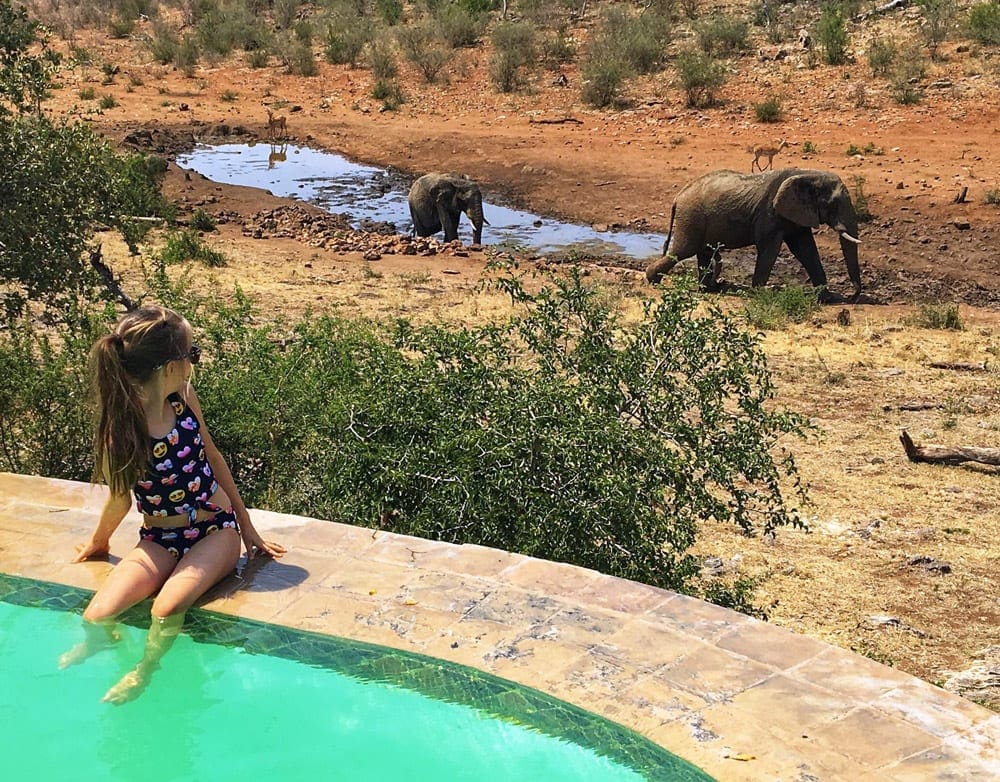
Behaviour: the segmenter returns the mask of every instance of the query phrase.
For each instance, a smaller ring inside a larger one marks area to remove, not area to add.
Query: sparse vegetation
[[[980,43],[990,45],[1000,45],[1000,0],[988,0],[973,5],[969,8],[966,27],[970,36]]]
[[[912,324],[920,328],[931,329],[960,331],[965,329],[960,317],[958,305],[953,303],[941,303],[934,302],[920,304],[918,310],[910,320]]]
[[[718,92],[725,82],[726,69],[724,64],[715,60],[709,55],[702,52],[688,50],[679,54],[675,63],[680,84],[686,95],[688,107],[707,107],[714,104]]]
[[[823,7],[822,14],[815,28],[814,37],[823,49],[827,65],[843,65],[847,60],[847,49],[849,38],[842,9],[838,4],[828,4]]]
[[[754,110],[757,121],[763,123],[773,123],[781,121],[782,117],[782,107],[780,102],[776,97],[771,97],[761,103],[755,104]]]
[[[866,181],[865,177],[858,175],[853,175],[852,180],[853,187],[852,194],[852,200],[856,217],[859,223],[871,222],[875,217],[870,210],[869,200],[863,189]]]
[[[761,330],[771,330],[783,328],[790,323],[800,323],[812,316],[820,307],[818,290],[812,287],[792,286],[786,286],[778,288],[761,287],[751,291],[744,306],[745,316],[749,324]]]
[[[196,230],[183,230],[169,233],[166,238],[164,245],[158,253],[157,258],[165,265],[177,264],[187,262],[198,262],[208,266],[223,266],[227,264],[223,254],[211,248],[200,239]]]

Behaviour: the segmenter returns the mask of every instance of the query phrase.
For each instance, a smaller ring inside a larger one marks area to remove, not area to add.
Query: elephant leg
[[[440,224],[443,228],[445,237],[445,241],[453,241],[458,239],[458,232],[459,214],[454,214],[444,206],[438,203],[437,211]]]
[[[698,274],[699,283],[706,292],[717,292],[720,288],[717,272],[721,270],[721,246],[711,247],[707,246],[702,248],[697,252]]]
[[[786,235],[785,242],[791,252],[806,270],[811,284],[815,287],[825,287],[827,283],[826,275],[821,263],[816,243],[811,230],[807,228]]]
[[[781,243],[781,236],[774,238],[766,237],[756,245],[757,255],[752,284],[754,288],[764,286],[768,281],[779,252]]]

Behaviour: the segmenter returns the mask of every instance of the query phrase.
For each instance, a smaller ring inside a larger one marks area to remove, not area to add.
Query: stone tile
[[[549,562],[533,558],[526,558],[499,574],[499,578],[515,586],[552,597],[569,597],[575,599],[578,593],[589,586],[601,576],[597,572],[562,563]]]
[[[822,652],[786,672],[791,677],[802,681],[822,683],[827,688],[853,698],[862,703],[870,703],[880,696],[910,679],[909,675],[857,654],[823,644]]]
[[[812,731],[818,726],[830,723],[846,714],[856,704],[853,700],[812,684],[797,681],[781,674],[777,674],[733,694],[730,703],[718,703],[703,712],[708,723],[722,725],[735,714],[764,726],[783,742],[795,742],[812,735]],[[711,676],[714,665],[711,660],[704,660],[708,670],[702,677]]]
[[[349,557],[361,557],[373,545],[372,531],[331,522],[317,521],[311,521],[298,527],[289,526],[273,529],[263,526],[258,531],[280,543],[290,550],[298,550],[320,553],[332,558]],[[253,511],[255,519],[258,511]]]
[[[775,675],[771,668],[706,644],[701,644],[700,648],[696,647],[680,660],[668,664],[656,672],[655,676],[688,692],[698,695],[709,702],[716,703],[732,699]]]
[[[677,596],[674,592],[616,577],[602,575],[585,586],[575,595],[581,604],[603,608],[627,614],[634,615],[653,610]]]
[[[718,637],[715,644],[719,647],[734,652],[757,662],[783,670],[789,669],[821,654],[827,645],[812,638],[777,627],[768,625],[767,633],[757,626],[739,627]]]
[[[667,665],[674,664],[689,654],[698,653],[708,648],[695,634],[681,631],[668,624],[658,624],[647,620],[648,614],[643,614],[641,619],[633,619],[623,624],[619,630],[602,641],[601,646],[627,656],[632,665],[650,672]]]
[[[755,627],[765,625],[736,612],[683,595],[676,595],[673,599],[667,600],[644,613],[644,617],[650,621],[661,622],[678,630],[685,631],[705,640],[714,640],[722,635],[748,625]]]
[[[366,550],[366,558],[373,561],[391,563],[411,568],[418,567],[422,558],[441,548],[450,545],[445,543],[409,536],[377,531],[374,535],[371,546]]]
[[[819,746],[835,751],[871,768],[878,768],[912,755],[926,751],[941,744],[939,739],[918,728],[868,707],[858,707],[831,723],[814,727],[809,730],[810,735]]]
[[[938,737],[944,737],[966,729],[971,726],[997,718],[994,713],[983,707],[916,678],[910,678],[871,702],[873,708],[898,717]]]
[[[478,577],[488,579],[496,579],[500,573],[529,558],[522,555],[470,544],[457,545],[441,544],[421,554],[415,561],[420,568],[438,571],[445,573]]]
[[[1000,758],[994,757],[993,761],[973,759],[955,749],[941,745],[881,768],[885,779],[892,782],[926,782],[931,779],[940,782],[996,782],[1000,777]]]

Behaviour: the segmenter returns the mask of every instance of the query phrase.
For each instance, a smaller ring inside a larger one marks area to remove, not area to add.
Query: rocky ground
[[[448,84],[429,85],[402,69],[407,100],[397,111],[379,111],[368,71],[320,63],[318,77],[290,77],[278,65],[252,70],[236,59],[198,68],[192,78],[154,63],[136,39],[112,40],[95,31],[78,31],[76,43],[123,69],[109,85],[97,65],[66,71],[50,107],[82,118],[114,141],[171,156],[197,141],[264,138],[268,106],[287,116],[287,143],[314,146],[414,176],[433,170],[459,170],[478,180],[489,198],[580,223],[639,224],[667,233],[671,197],[687,180],[720,166],[750,171],[749,144],[783,138],[793,143],[775,157],[774,165],[830,169],[864,193],[874,218],[860,229],[865,299],[846,308],[825,308],[809,322],[764,336],[783,404],[810,415],[823,430],[813,441],[791,444],[813,495],[810,533],[782,531],[774,541],[747,540],[726,529],[707,529],[699,548],[714,571],[755,575],[771,621],[862,653],[941,684],[965,669],[994,670],[986,660],[1000,622],[997,476],[994,467],[938,467],[907,462],[897,436],[904,427],[919,441],[1000,446],[1000,394],[997,386],[1000,250],[1000,206],[989,202],[1000,187],[1000,115],[997,60],[956,41],[945,44],[926,79],[924,100],[913,106],[897,106],[859,58],[844,68],[825,67],[794,48],[778,59],[773,46],[734,62],[718,108],[691,110],[665,74],[632,84],[624,111],[596,111],[579,102],[579,68],[567,65],[560,78],[541,70],[527,91],[501,96],[488,85],[485,50],[464,50]],[[218,217],[219,229],[203,238],[227,257],[228,265],[191,276],[223,293],[238,285],[258,296],[266,313],[291,316],[316,307],[383,317],[470,321],[503,312],[504,302],[476,290],[487,251],[373,231],[351,232],[340,218],[248,188],[221,186],[171,165],[165,188],[182,206],[182,221],[197,206]],[[587,270],[595,280],[635,297],[648,291],[637,266],[617,259],[593,259]],[[957,303],[964,330],[930,330],[917,325],[923,303]],[[834,239],[822,229],[816,237],[834,290],[849,290]],[[777,124],[758,124],[752,106],[768,95],[780,96],[785,118]],[[107,236],[104,257],[129,280],[137,262]],[[744,284],[749,281],[752,255],[727,254],[725,277]],[[801,282],[806,278],[792,258],[781,259],[772,282]],[[78,95],[85,86],[115,97],[115,107],[101,110]],[[940,361],[984,365],[978,372],[935,368]],[[721,297],[726,307],[740,308],[736,297]],[[974,695],[987,702],[995,689]]]

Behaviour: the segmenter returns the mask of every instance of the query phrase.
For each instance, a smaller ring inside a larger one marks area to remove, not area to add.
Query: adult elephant
[[[476,183],[463,175],[451,173],[429,173],[418,178],[413,184],[409,192],[408,200],[414,231],[418,236],[429,236],[443,229],[446,241],[458,239],[458,222],[463,212],[467,215],[473,227],[473,239],[475,244],[481,244],[483,224],[487,222],[483,215],[481,191]]]
[[[825,288],[827,280],[811,230],[825,223],[838,233],[855,301],[861,293],[856,214],[848,190],[840,178],[830,172],[802,169],[785,169],[754,174],[746,174],[725,170],[711,172],[689,183],[676,195],[672,209],[670,229],[663,250],[663,257],[647,266],[646,278],[655,284],[680,260],[697,255],[700,281],[705,290],[718,290],[721,259],[720,251],[754,245],[757,252],[753,281],[755,287],[764,285],[768,280],[783,242],[806,270],[812,285]],[[824,292],[824,300],[835,299],[832,295]]]

